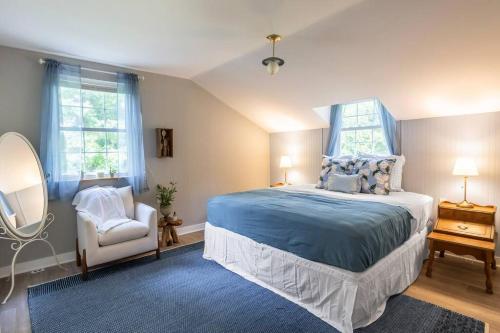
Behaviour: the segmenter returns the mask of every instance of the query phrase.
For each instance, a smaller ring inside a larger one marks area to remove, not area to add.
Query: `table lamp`
[[[471,208],[475,205],[467,201],[467,178],[471,176],[478,176],[478,171],[476,165],[473,160],[466,158],[458,158],[455,163],[452,175],[460,176],[464,176],[464,200],[456,205],[459,207],[464,208]]]
[[[285,155],[282,155],[280,161],[280,168],[284,169],[285,174],[284,183],[287,184],[287,169],[292,167],[292,164],[291,159],[289,156]]]

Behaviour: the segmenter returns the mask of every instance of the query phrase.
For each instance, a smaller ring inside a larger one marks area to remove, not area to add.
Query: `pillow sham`
[[[396,191],[394,192],[404,191],[402,188],[402,184],[403,168],[405,164],[406,160],[404,155],[380,155],[364,154],[360,154],[359,158],[367,158],[384,159],[382,158],[391,159],[395,159],[396,161],[392,170],[390,180],[390,191]]]
[[[359,174],[350,175],[334,174],[330,174],[328,178],[327,189],[331,191],[341,192],[353,194],[355,193],[359,193],[361,189],[361,179]]]
[[[360,175],[361,179],[361,192],[380,195],[388,195],[390,191],[390,184],[391,172],[396,161],[395,159],[379,159],[361,158],[356,161],[354,168],[354,172]]]
[[[316,188],[323,189],[327,187],[328,178],[331,173],[351,175],[354,169],[355,159],[339,159],[331,157],[324,157],[322,163],[322,168],[318,182]]]

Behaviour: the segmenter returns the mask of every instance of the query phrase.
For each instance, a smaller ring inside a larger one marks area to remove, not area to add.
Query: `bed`
[[[417,278],[426,254],[425,242],[432,209],[433,199],[427,196],[409,192],[393,192],[389,195],[348,194],[317,189],[312,185],[301,185],[234,193],[213,198],[208,202],[208,221],[205,228],[205,243],[204,258],[215,261],[230,270],[298,304],[342,332],[352,332],[355,328],[367,326],[374,321],[383,313],[387,299],[392,295],[402,292]]]

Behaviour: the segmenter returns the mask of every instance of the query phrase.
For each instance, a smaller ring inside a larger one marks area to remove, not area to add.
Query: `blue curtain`
[[[378,100],[376,100],[376,106],[378,109],[381,121],[381,123],[384,133],[386,141],[390,154],[395,155],[400,155],[400,143],[399,132],[397,128],[397,124],[395,119],[382,103]]]
[[[118,73],[117,87],[119,96],[119,99],[123,101],[125,108],[125,116],[127,151],[128,180],[136,194],[149,190],[147,182],[145,163],[143,139],[143,132],[141,106],[139,91],[139,83],[138,76],[134,74],[124,73]]]
[[[340,137],[342,126],[342,104],[331,105],[330,116],[330,125],[328,139],[328,143],[327,148],[324,155],[332,156],[340,154]]]
[[[47,59],[45,60],[42,93],[41,118],[41,129],[40,156],[47,182],[49,200],[66,199],[71,199],[78,189],[79,183],[79,178],[71,180],[63,178],[61,170],[62,157],[60,153],[60,136],[59,132],[60,116],[60,86],[72,87],[80,89],[81,84],[80,75],[80,67],[71,65],[63,64],[56,61]]]

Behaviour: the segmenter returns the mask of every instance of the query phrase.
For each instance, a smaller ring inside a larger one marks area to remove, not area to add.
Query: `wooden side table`
[[[174,221],[170,219],[165,218],[161,218],[158,224],[158,227],[162,229],[162,233],[161,246],[163,247],[170,246],[174,244],[179,242],[177,231],[176,232],[175,227],[182,225],[183,221],[182,219],[178,219]]]
[[[439,251],[442,258],[446,250],[459,255],[471,255],[479,260],[484,261],[484,269],[486,277],[486,292],[492,294],[493,288],[491,277],[491,269],[496,270],[495,251],[495,240],[497,236],[495,229],[495,220],[496,206],[482,206],[476,205],[472,208],[465,208],[457,207],[456,204],[448,202],[440,202],[438,210],[438,219],[433,231],[428,236],[430,251],[427,266],[426,276],[432,277],[432,267],[434,260],[435,251]]]

